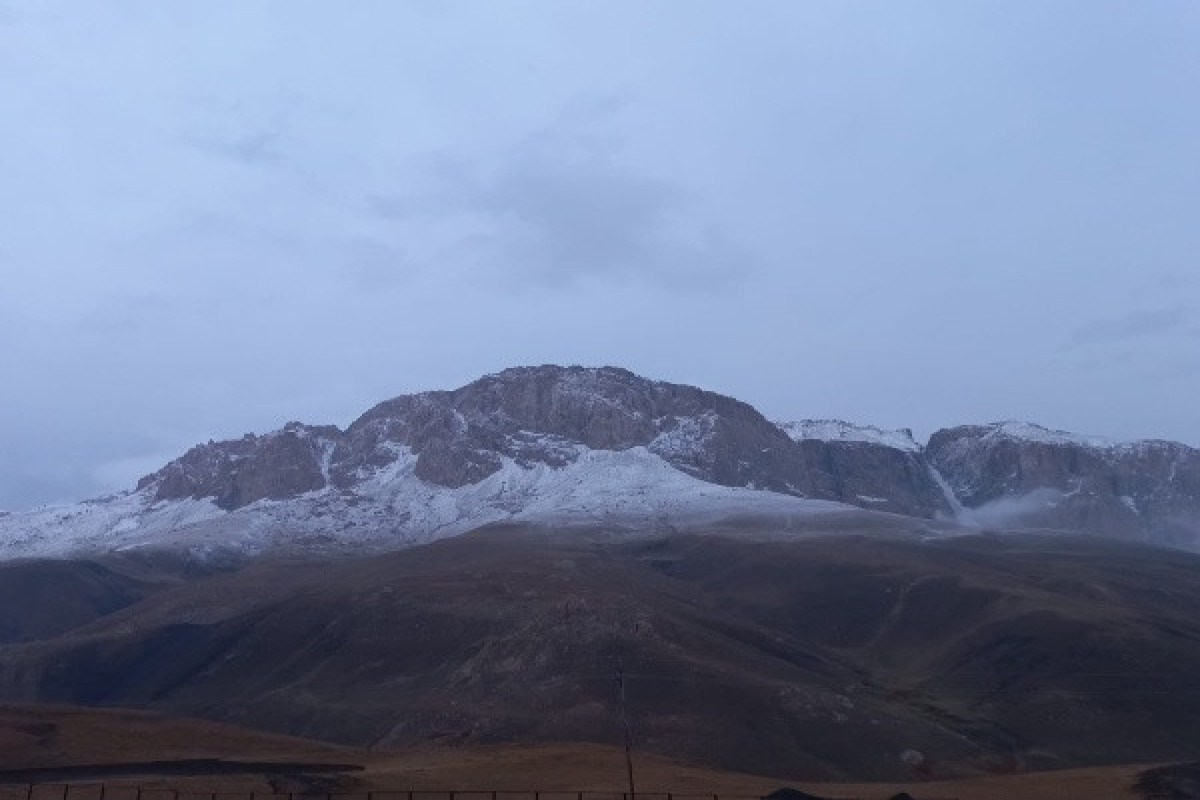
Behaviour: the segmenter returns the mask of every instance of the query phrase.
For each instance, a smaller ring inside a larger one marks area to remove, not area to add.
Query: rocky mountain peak
[[[198,445],[153,474],[143,477],[137,484],[138,490],[151,490],[156,501],[190,498],[212,498],[218,507],[229,511],[263,499],[281,500],[324,488],[328,481],[328,461],[334,444],[341,435],[335,426],[311,426],[291,421],[281,429],[261,436],[249,433],[239,439]]]
[[[398,448],[406,448],[417,456],[417,476],[434,484],[453,487],[475,483],[500,469],[504,459],[555,466],[572,461],[581,448],[619,451],[642,446],[689,474],[726,486],[754,485],[797,494],[805,490],[804,470],[787,436],[746,403],[690,386],[649,380],[623,369],[541,366],[516,368],[484,377],[454,391],[402,396],[377,405],[350,426],[335,455],[334,473],[338,486],[350,486],[368,470],[390,463]]]

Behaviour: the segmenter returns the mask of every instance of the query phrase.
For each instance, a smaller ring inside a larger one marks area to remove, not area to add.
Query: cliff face
[[[835,420],[803,420],[779,425],[798,443],[804,453],[811,483],[817,490],[840,501],[880,511],[928,518],[954,516],[954,504],[930,469],[921,448],[908,429],[892,431]]]
[[[933,434],[924,453],[930,464],[942,474],[967,511],[977,511],[985,524],[992,509],[1002,512],[1020,527],[1041,527],[1083,531],[1191,548],[1200,543],[1200,451],[1175,442],[1157,441],[1114,443],[1057,432],[1026,424],[998,423],[945,429]]]

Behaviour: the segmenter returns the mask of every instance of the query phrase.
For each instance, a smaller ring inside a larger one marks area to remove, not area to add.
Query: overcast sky
[[[290,419],[345,425],[374,403],[400,393],[457,386],[510,365],[548,363],[610,364],[735,395],[775,418],[835,417],[928,433],[946,425],[1014,418],[1116,438],[1160,437],[1200,443],[1200,4],[1194,0],[705,2],[424,1],[404,2],[0,2],[0,508],[16,509],[123,488],[196,442],[274,429]]]

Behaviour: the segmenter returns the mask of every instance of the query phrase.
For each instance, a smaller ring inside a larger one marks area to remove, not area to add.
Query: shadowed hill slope
[[[0,562],[0,644],[40,639],[68,631],[133,604],[151,592],[153,587],[151,583],[112,568],[92,562],[46,561]]]
[[[932,776],[1059,766],[1183,759],[1200,746],[1200,634],[1200,557],[1074,536],[965,537],[927,542],[847,535],[795,542],[678,535],[635,542],[487,530],[408,551],[328,563],[264,561],[234,572],[178,583],[68,633],[0,648],[0,692],[9,699],[150,707],[316,738],[373,746],[576,740],[618,743],[615,671],[619,659],[627,675],[629,712],[640,748],[733,770],[820,778]]]

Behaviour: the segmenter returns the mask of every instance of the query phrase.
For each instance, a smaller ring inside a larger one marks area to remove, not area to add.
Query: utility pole
[[[632,736],[626,708],[626,692],[622,657],[618,653],[617,660],[617,679],[619,690],[619,701],[620,711],[624,732],[624,745],[629,793],[629,800],[636,800],[633,765],[632,760]]]

